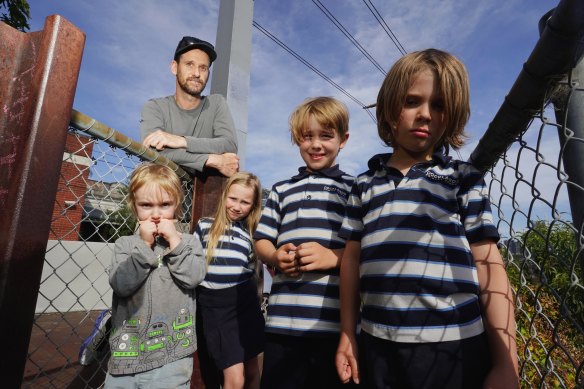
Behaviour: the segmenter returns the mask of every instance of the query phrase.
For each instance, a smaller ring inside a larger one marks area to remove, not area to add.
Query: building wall
[[[111,265],[114,248],[114,243],[82,242],[49,240],[47,246],[41,284],[36,307],[36,313],[83,311],[99,310],[111,307],[112,291],[109,282],[107,270]]]
[[[89,175],[89,168],[92,164],[91,156],[93,149],[93,139],[78,133],[68,133],[66,143],[56,197],[55,204],[53,210],[51,229],[49,239],[73,241],[78,240],[80,223],[82,219],[83,208]]]

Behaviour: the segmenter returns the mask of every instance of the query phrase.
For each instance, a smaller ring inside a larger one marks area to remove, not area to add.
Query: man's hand
[[[175,149],[182,148],[186,149],[187,145],[187,141],[184,137],[176,135],[160,130],[156,130],[148,135],[143,141],[142,144],[146,147],[153,147],[159,151],[165,148],[171,148]]]
[[[232,153],[226,153],[222,154],[210,154],[206,162],[205,166],[211,167],[216,169],[222,174],[227,177],[229,177],[236,173],[239,169],[239,158],[236,154]]]

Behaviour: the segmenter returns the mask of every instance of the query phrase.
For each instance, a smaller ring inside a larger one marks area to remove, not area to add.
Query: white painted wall
[[[108,281],[108,274],[106,270],[110,267],[114,247],[114,243],[80,242],[49,240],[47,246],[40,288],[36,306],[36,313],[100,310],[111,307],[112,291]]]

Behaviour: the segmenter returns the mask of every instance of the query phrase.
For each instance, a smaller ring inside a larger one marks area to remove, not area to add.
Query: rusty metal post
[[[3,379],[2,386],[9,388],[20,387],[25,365],[51,220],[66,137],[85,39],[85,34],[59,15],[48,16],[42,31],[24,34],[0,22],[0,280],[0,331],[3,335],[3,348],[11,351],[0,360],[0,375]]]
[[[218,58],[213,67],[211,93],[219,93],[225,97],[232,113],[237,132],[239,149],[240,167],[244,167],[246,154],[245,147],[247,134],[248,110],[248,97],[250,77],[252,37],[253,0],[221,0],[219,10],[216,43]],[[216,209],[218,200],[221,195],[225,178],[215,171],[206,171],[201,174],[196,174],[194,186],[193,212],[191,222],[191,228],[195,226],[200,217],[213,215]],[[217,370],[206,355],[204,340],[199,340],[199,350],[195,355],[193,374],[191,382],[191,389],[219,389],[222,372]]]
[[[202,173],[196,172],[194,179],[194,198],[192,208],[192,224],[191,232],[193,231],[196,224],[201,217],[213,217],[216,211],[226,178],[214,169],[209,169]]]
[[[207,169],[202,173],[196,172],[194,179],[194,189],[192,205],[191,232],[192,233],[198,221],[202,217],[210,217],[214,216],[223,188],[226,178],[214,169]],[[200,311],[197,311],[197,327],[198,349],[195,353],[193,364],[193,372],[191,378],[191,389],[215,389],[220,387],[220,372],[217,368],[213,366],[211,361],[207,354],[206,344],[200,331],[201,325]]]

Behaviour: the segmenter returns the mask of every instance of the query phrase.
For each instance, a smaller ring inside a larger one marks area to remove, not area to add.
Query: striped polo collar
[[[368,168],[372,171],[377,171],[385,168],[388,162],[392,155],[392,153],[375,154],[368,162]],[[428,161],[428,164],[431,166],[438,165],[447,166],[450,161],[453,158],[445,154],[444,147],[441,147],[432,154],[432,160]]]
[[[298,170],[298,174],[292,177],[292,180],[299,180],[303,178],[307,177],[311,175],[321,176],[331,178],[342,178],[345,173],[339,169],[339,165],[337,164],[329,168],[313,171],[308,170],[306,166],[300,167]]]
[[[232,237],[238,237],[246,241],[247,241],[251,242],[250,237],[247,236],[241,233],[247,233],[247,225],[244,221],[246,220],[244,219],[242,220],[236,221],[232,221],[231,223],[231,227],[229,230],[229,235]]]
[[[237,227],[243,230],[246,230],[247,226],[245,222],[245,217],[244,219],[236,221],[230,221],[230,227]],[[199,223],[203,222],[204,223],[208,223],[210,229],[214,221],[214,217],[202,217],[199,219]]]

